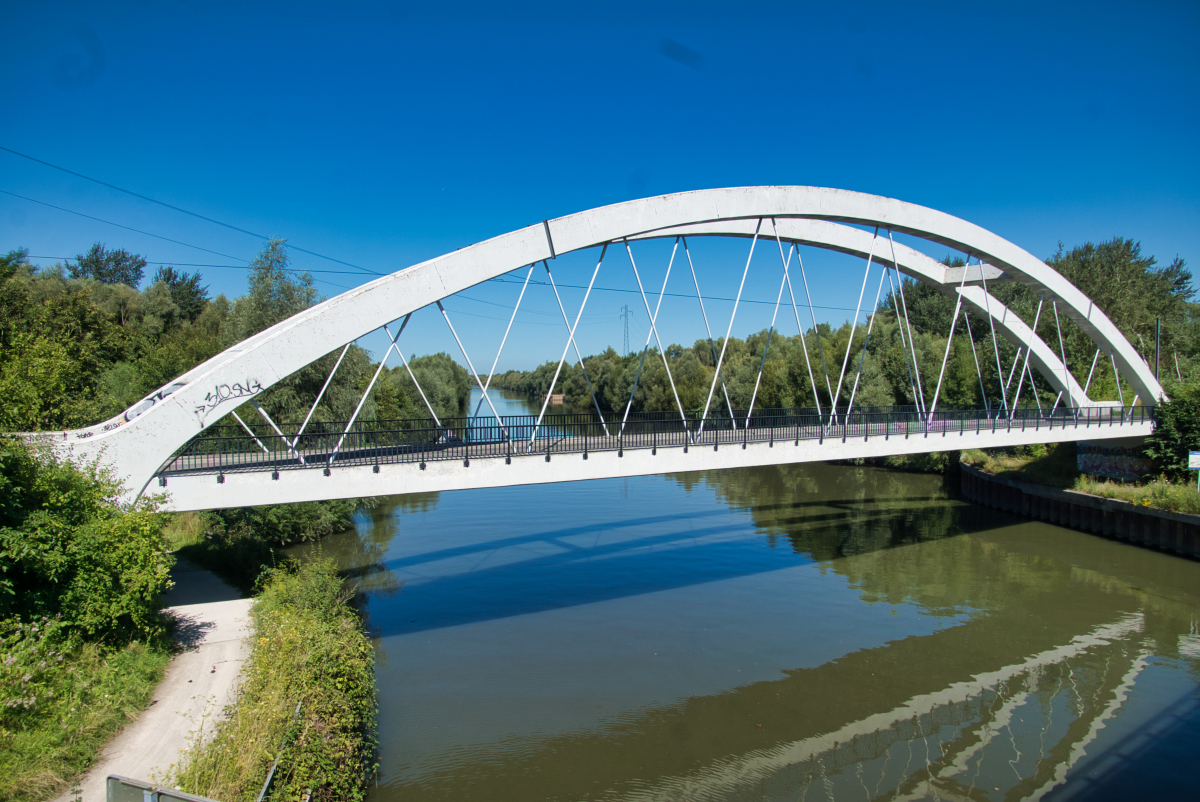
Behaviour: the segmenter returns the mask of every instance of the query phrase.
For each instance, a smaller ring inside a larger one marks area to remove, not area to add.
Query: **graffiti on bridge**
[[[195,407],[194,411],[202,425],[209,413],[225,402],[234,399],[251,397],[262,391],[263,387],[257,379],[248,379],[244,382],[216,385],[205,397],[203,401]]]

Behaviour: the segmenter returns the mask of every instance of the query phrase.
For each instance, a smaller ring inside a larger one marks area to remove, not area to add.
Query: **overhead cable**
[[[231,230],[264,240],[271,239],[266,236],[165,202],[83,174],[14,150],[0,144],[0,149],[20,157],[120,192]],[[290,249],[376,275],[384,275],[379,272],[293,245],[289,245]]]

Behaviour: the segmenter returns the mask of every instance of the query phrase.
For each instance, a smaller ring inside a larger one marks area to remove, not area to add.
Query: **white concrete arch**
[[[843,190],[812,187],[745,187],[694,191],[642,199],[589,210],[529,226],[392,273],[315,306],[214,357],[140,403],[132,412],[95,427],[54,435],[83,457],[96,457],[113,466],[132,492],[141,492],[161,465],[194,435],[239,405],[316,359],[412,311],[532,262],[626,238],[707,222],[789,218],[878,225],[967,252],[1059,300],[1061,309],[1104,348],[1111,349],[1117,365],[1144,399],[1160,399],[1162,392],[1152,373],[1108,318],[1081,292],[1037,258],[991,232],[945,213],[893,199]]]

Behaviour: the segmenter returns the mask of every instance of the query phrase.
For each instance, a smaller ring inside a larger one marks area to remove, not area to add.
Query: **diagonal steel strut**
[[[777,230],[776,221],[772,217],[772,226],[780,252],[784,275],[784,282],[788,289],[800,340],[800,344],[804,355],[807,370],[814,396],[815,403],[819,417],[821,413],[821,408],[807,344],[805,333],[799,317],[798,309],[789,273],[790,256],[794,249],[798,262],[802,265],[798,243],[790,243],[786,260],[784,257],[781,240]],[[814,332],[819,339],[819,335],[814,326]]]
[[[510,440],[508,431],[491,401],[486,390],[473,366],[472,362],[454,328],[440,300],[436,304],[447,324],[463,355],[469,369],[489,406],[506,440]]]
[[[490,384],[507,339],[519,309],[536,263],[531,263],[516,304],[507,326],[486,382],[483,389],[485,393]],[[478,417],[479,410],[484,400],[481,398],[473,416]]]
[[[702,434],[717,381],[721,374],[721,367],[728,343],[752,259],[754,250],[761,229],[762,219],[759,217],[755,230],[750,249],[735,301],[727,331],[715,369],[713,380],[709,390],[700,425],[697,433],[697,437]]]
[[[546,259],[541,261],[546,271],[559,308],[569,332],[569,343],[575,352],[583,375],[596,410],[605,436],[609,436],[605,420],[587,372],[586,366],[574,337],[575,329],[571,327]],[[586,304],[586,297],[584,303]]]
[[[685,236],[681,238],[688,261],[703,319],[710,348],[715,366],[717,362],[717,354],[698,281]],[[718,369],[718,374],[733,427],[736,429],[736,423],[731,402],[724,377]]]
[[[677,237],[655,310],[651,313],[647,298],[628,241],[625,241],[625,247],[648,315],[650,319],[650,330],[646,345],[643,350],[643,360],[649,344],[649,335],[653,336],[658,346],[675,400],[683,422],[686,428],[687,419],[678,395],[673,379],[665,351],[658,334],[655,323],[662,301],[665,296],[665,291],[679,242]],[[634,399],[631,393],[630,406]],[[625,425],[622,421],[622,430]]]
[[[606,254],[608,243],[604,243],[602,251],[586,291],[574,324],[570,327],[568,341],[564,347],[564,351],[548,389],[541,409],[532,431],[527,450],[531,449],[535,440],[554,388],[564,362],[574,341],[574,335],[593,286]]]

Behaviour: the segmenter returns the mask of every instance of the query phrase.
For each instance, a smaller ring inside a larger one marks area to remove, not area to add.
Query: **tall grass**
[[[1086,493],[1097,496],[1125,501],[1141,506],[1183,513],[1200,514],[1200,495],[1193,484],[1174,484],[1161,476],[1142,483],[1125,483],[1083,475],[1077,468],[1074,446],[1071,442],[1046,446],[1027,446],[1004,449],[970,450],[962,452],[962,461],[987,473],[1015,480]]]
[[[1047,445],[1035,445],[983,450],[975,449],[963,451],[961,457],[963,462],[990,474],[1062,489],[1071,488],[1079,475],[1076,459],[1076,450],[1073,442]]]
[[[0,799],[21,802],[47,799],[67,789],[70,779],[87,768],[102,745],[123,725],[134,719],[145,708],[161,678],[169,657],[166,651],[135,643],[122,649],[61,638],[61,624],[48,617],[26,622],[12,619],[0,622],[0,748]]]
[[[1184,485],[1174,484],[1160,477],[1142,485],[1122,483],[1080,475],[1072,489],[1089,494],[1129,502],[1139,506],[1156,508],[1179,513],[1200,514],[1200,493],[1193,484]]]
[[[212,739],[193,748],[173,779],[181,790],[230,802],[254,800],[278,752],[284,752],[270,799],[298,799],[310,789],[314,800],[362,800],[365,796],[367,780],[373,772],[375,712],[374,653],[332,561],[318,557],[302,565],[291,563],[268,574],[254,612],[255,631],[251,656],[243,671],[239,697],[226,719],[217,725]]]

